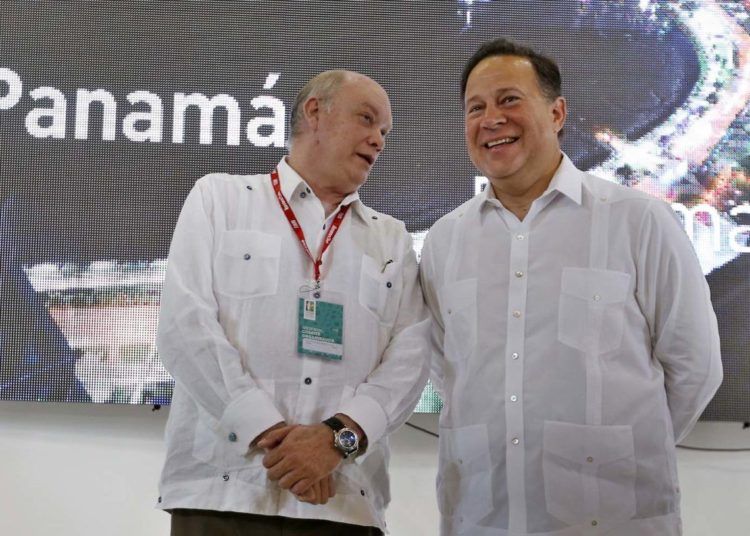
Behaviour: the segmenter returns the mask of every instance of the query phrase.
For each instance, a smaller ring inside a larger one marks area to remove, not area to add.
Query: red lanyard
[[[313,263],[314,271],[314,277],[317,285],[321,279],[321,268],[323,255],[330,245],[334,237],[338,231],[350,205],[346,205],[341,207],[335,216],[331,224],[325,237],[317,260],[313,256],[308,246],[302,229],[294,213],[287,200],[283,194],[281,188],[278,170],[275,169],[271,174],[271,181],[279,204],[293,230],[301,244],[304,251]]]

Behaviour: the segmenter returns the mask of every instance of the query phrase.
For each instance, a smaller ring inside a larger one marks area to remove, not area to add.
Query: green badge
[[[298,332],[297,349],[298,353],[317,356],[333,360],[341,360],[343,356],[343,305],[329,302],[301,297],[299,301],[298,314]]]

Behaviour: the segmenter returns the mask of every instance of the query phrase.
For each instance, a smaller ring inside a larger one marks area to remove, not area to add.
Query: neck
[[[546,166],[546,172],[532,176],[523,176],[516,178],[490,179],[494,194],[504,207],[511,211],[519,220],[523,220],[534,200],[541,196],[547,189],[562,159],[562,154],[553,160],[551,165]]]
[[[338,191],[335,187],[328,184],[323,174],[319,172],[313,162],[308,159],[303,158],[295,153],[290,153],[286,160],[288,165],[303,178],[321,202],[324,208],[326,218],[330,216],[348,194]]]

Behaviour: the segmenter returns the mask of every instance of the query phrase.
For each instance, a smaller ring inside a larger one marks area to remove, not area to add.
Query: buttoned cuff
[[[367,396],[361,395],[357,395],[345,402],[337,412],[347,415],[359,425],[367,436],[368,444],[372,445],[376,442],[384,435],[388,422],[387,415],[379,404],[373,399]]]
[[[216,428],[217,433],[221,436],[221,440],[229,442],[238,455],[246,455],[252,441],[261,433],[276,424],[285,420],[276,408],[270,395],[261,389],[255,387],[232,401],[227,407]]]

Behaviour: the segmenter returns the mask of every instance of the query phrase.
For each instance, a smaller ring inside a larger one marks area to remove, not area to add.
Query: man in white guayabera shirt
[[[161,481],[159,507],[172,512],[172,535],[373,535],[385,530],[384,510],[389,500],[387,435],[401,425],[412,411],[427,380],[429,321],[418,283],[416,259],[404,224],[363,205],[357,193],[379,156],[392,125],[390,102],[383,88],[366,76],[346,71],[327,71],[312,79],[299,93],[291,114],[291,150],[271,174],[240,176],[215,174],[199,179],[186,201],[174,232],[162,301],[157,342],[160,355],[176,382],[166,435],[167,455]]]
[[[434,381],[446,404],[441,415],[438,489],[442,535],[501,536],[606,534],[610,536],[678,535],[681,531],[674,445],[691,429],[722,380],[718,332],[706,282],[687,236],[667,203],[577,170],[560,148],[558,137],[566,119],[566,101],[560,95],[560,73],[554,61],[503,39],[485,43],[466,64],[462,81],[466,144],[473,163],[490,181],[485,191],[439,220],[428,233],[421,262],[422,288],[434,318]]]

